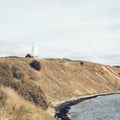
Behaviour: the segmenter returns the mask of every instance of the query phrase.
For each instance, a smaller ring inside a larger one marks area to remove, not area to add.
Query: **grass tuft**
[[[17,67],[13,65],[12,68],[13,77],[17,79],[23,80],[24,78],[24,73]]]

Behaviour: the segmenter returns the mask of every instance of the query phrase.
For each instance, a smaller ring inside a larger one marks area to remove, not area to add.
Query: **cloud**
[[[94,0],[51,0],[43,0],[45,1],[37,0],[0,0],[0,17],[1,15],[0,24],[0,51],[2,54],[19,55],[23,55],[30,51],[31,51],[31,47],[33,43],[33,41],[38,43],[37,44],[40,57],[69,57],[73,59],[81,59],[92,60],[101,62],[110,63],[110,61],[119,63],[120,59],[117,55],[115,56],[116,52],[120,51],[120,46],[119,48],[120,40],[120,13],[119,15],[120,7],[120,0],[102,0],[98,1]],[[110,58],[109,54],[114,54]]]

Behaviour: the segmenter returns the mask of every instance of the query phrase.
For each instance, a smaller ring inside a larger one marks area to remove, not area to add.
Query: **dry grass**
[[[40,72],[35,70],[30,67],[30,63],[34,60],[22,58],[1,58],[0,61],[0,83],[6,86],[11,86],[22,95],[28,99],[38,104],[43,102],[43,106],[45,106],[43,100],[47,101],[45,96],[47,96],[48,100],[48,101],[52,101],[68,99],[72,97],[96,93],[115,91],[116,91],[120,90],[120,70],[116,67],[107,66],[84,61],[74,61],[67,59],[43,59],[39,61],[41,68]],[[37,100],[39,97],[43,99],[42,101]],[[39,93],[40,90],[40,95]]]
[[[38,71],[30,67],[31,59],[19,58],[0,58],[0,84],[4,86],[11,87],[15,90],[26,99],[45,109],[48,107],[48,103],[53,102],[69,99],[73,97],[79,97],[83,95],[89,95],[91,94],[118,91],[120,91],[120,69],[117,67],[108,66],[84,61],[74,61],[67,59],[43,59],[39,61],[40,63],[40,71]],[[17,104],[16,100],[13,102],[11,102],[7,105],[15,106],[15,112],[13,112],[14,107],[10,109],[8,106],[9,110],[10,111],[5,110],[5,116],[4,120],[6,119],[8,120],[8,116],[9,116],[9,120],[17,120],[21,116],[23,116],[22,120],[29,120],[30,117],[32,119],[31,114],[36,115],[36,120],[38,113],[39,109],[33,108],[32,108],[31,103],[27,104],[26,102],[21,104]],[[43,113],[45,112],[40,110],[43,115],[40,116],[42,117],[37,120],[49,120],[52,118],[47,118],[48,116]],[[12,96],[13,95],[8,95],[12,92],[5,92],[8,96]],[[10,97],[8,97],[7,101],[11,101]],[[23,101],[19,97],[18,100]],[[9,115],[13,116],[12,117],[11,119]],[[33,113],[31,109],[34,109]],[[2,117],[4,117],[4,114],[2,114]],[[25,112],[20,112],[20,111],[24,111]],[[16,104],[12,104],[15,102]],[[28,107],[31,106],[31,108]]]
[[[0,120],[54,120],[54,118],[53,118],[47,114],[41,109],[37,107],[31,103],[25,100],[20,96],[12,89],[7,87],[3,87],[1,88],[0,89],[0,101],[1,103],[1,98],[3,99],[2,101],[4,101],[0,107]]]
[[[25,98],[30,101],[35,103],[37,105],[45,109],[48,107],[47,99],[46,98],[43,91],[41,90],[40,85],[36,82],[37,78],[35,76],[35,72],[29,65],[29,61],[21,60],[19,59],[21,58],[14,59],[16,58],[12,59],[8,58],[6,59],[0,59],[0,84],[4,86],[11,87],[15,90]]]
[[[87,95],[91,94],[107,92],[118,91],[120,90],[120,77],[119,72],[120,74],[120,69],[110,66],[100,64],[84,61],[83,60],[81,65],[81,61],[74,61],[63,59],[42,59],[41,61],[40,59],[41,66],[42,68],[40,74],[39,72],[41,87],[44,91],[49,99],[52,101],[59,101],[72,98],[73,97],[75,97],[83,95]]]

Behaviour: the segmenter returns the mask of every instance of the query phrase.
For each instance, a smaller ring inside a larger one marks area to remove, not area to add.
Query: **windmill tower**
[[[34,58],[34,55],[35,43],[33,43],[32,48],[32,55]]]
[[[38,58],[38,49],[35,43],[35,41],[32,46],[32,55],[34,58]]]

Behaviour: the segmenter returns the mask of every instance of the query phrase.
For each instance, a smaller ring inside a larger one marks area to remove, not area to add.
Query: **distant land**
[[[56,120],[52,115],[54,114],[54,106],[62,101],[71,100],[69,99],[76,98],[82,96],[96,94],[114,92],[120,91],[120,66],[112,66],[95,63],[81,60],[76,61],[68,59],[39,59],[35,60],[32,58],[24,58],[12,56],[7,58],[1,57],[0,60],[0,114],[1,120],[9,119],[16,120],[16,119],[23,120],[29,119],[30,120]]]

